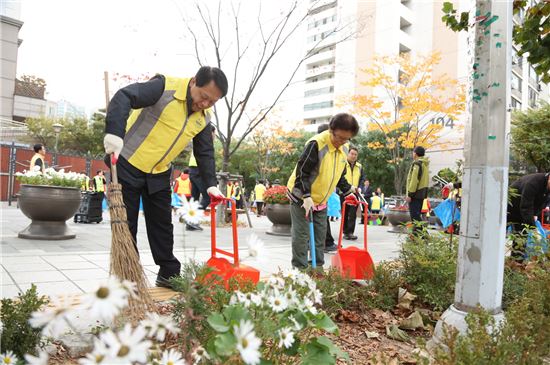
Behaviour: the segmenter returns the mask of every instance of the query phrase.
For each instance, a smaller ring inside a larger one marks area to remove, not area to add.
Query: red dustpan
[[[226,289],[236,289],[229,287],[229,281],[233,278],[238,286],[247,282],[258,283],[260,276],[260,272],[256,269],[239,263],[238,248],[237,221],[236,206],[235,202],[227,198],[212,200],[210,205],[211,229],[211,258],[207,261],[207,265],[214,269],[211,275],[217,275],[224,283]],[[227,202],[232,202],[231,206],[232,220],[233,249],[233,253],[217,248],[216,235],[216,205]],[[217,253],[225,255],[233,258],[233,264],[226,258],[216,256]]]
[[[374,272],[374,266],[373,261],[367,249],[367,237],[368,215],[368,204],[363,201],[358,201],[354,195],[349,195],[345,200],[345,204],[343,204],[341,224],[339,236],[337,253],[332,258],[332,266],[338,269],[341,274],[352,279],[372,279]],[[358,205],[362,205],[364,209],[364,249],[354,246],[342,248],[342,241],[344,220],[347,205],[352,205],[355,210]]]

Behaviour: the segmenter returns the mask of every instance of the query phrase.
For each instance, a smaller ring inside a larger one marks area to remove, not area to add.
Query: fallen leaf
[[[372,331],[364,331],[364,332],[368,339],[377,338],[379,337],[379,333]]]
[[[399,329],[397,325],[391,324],[393,325],[390,325],[386,326],[386,335],[390,338],[396,340],[405,342],[409,341],[409,336],[403,330]]]
[[[411,308],[411,304],[417,296],[409,292],[405,289],[401,288],[399,288],[398,295],[398,302],[397,307],[405,309],[409,309]]]
[[[408,317],[402,320],[400,324],[399,323],[399,328],[405,329],[412,330],[419,328],[424,328],[424,325],[423,320],[421,314],[417,311],[415,311]]]

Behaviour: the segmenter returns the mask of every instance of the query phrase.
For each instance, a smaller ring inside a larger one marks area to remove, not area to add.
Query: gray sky
[[[17,73],[35,75],[47,80],[47,98],[53,100],[65,99],[91,109],[104,106],[105,101],[103,77],[103,71],[127,73],[132,75],[162,73],[175,76],[192,76],[198,68],[193,46],[186,37],[187,31],[182,17],[191,11],[183,6],[189,6],[190,1],[164,0],[151,1],[141,0],[98,0],[94,1],[76,0],[21,0],[21,19],[24,23],[19,36],[24,41],[19,49]],[[253,103],[261,104],[270,98],[277,83],[281,83],[283,74],[288,74],[288,64],[297,53],[301,54],[306,35],[301,30],[274,63]],[[245,20],[240,25],[243,31],[253,35],[257,25],[257,2],[243,0],[241,11]],[[282,104],[281,114],[296,115],[301,105],[302,84],[298,83],[296,87],[283,96],[282,100],[295,100]],[[263,26],[271,25],[286,2],[272,1],[263,1]],[[226,52],[227,68],[223,67],[231,81],[232,55],[236,45],[231,38],[233,30],[231,26],[222,24],[223,32],[228,32],[223,46]],[[245,80],[252,64],[245,61],[240,80]],[[205,31],[198,31],[202,42],[208,42]],[[303,72],[299,71],[295,80],[303,80]],[[120,85],[111,84],[112,93]]]

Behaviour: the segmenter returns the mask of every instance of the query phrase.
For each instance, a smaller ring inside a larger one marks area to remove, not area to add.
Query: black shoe
[[[329,253],[337,251],[337,246],[335,245],[329,245],[331,246],[326,246],[324,249],[324,253]]]
[[[162,287],[170,289],[174,289],[173,288],[169,280],[159,275],[157,275],[157,278],[155,284],[158,287]]]
[[[203,229],[200,225],[196,224],[192,224],[188,223],[186,225],[186,230],[189,231],[203,231]]]
[[[357,240],[358,237],[357,236],[352,234],[352,235],[347,236],[350,237],[347,239],[352,240]]]

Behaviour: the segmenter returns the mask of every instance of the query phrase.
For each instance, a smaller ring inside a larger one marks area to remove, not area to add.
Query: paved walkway
[[[1,254],[1,297],[13,297],[20,291],[28,289],[33,282],[37,285],[39,293],[49,295],[69,294],[87,292],[100,280],[108,277],[111,236],[108,212],[104,212],[104,221],[98,224],[78,224],[68,221],[68,225],[76,234],[76,239],[61,241],[28,240],[18,238],[17,233],[26,227],[30,222],[15,205],[9,206],[2,201],[0,218],[1,226],[0,246]],[[253,232],[265,243],[267,262],[262,264],[245,258],[244,263],[260,270],[262,277],[286,268],[290,268],[291,252],[290,237],[271,236],[265,233],[271,225],[266,217],[257,217],[252,215],[253,228],[239,227],[240,257],[246,257],[247,239]],[[201,262],[206,261],[210,256],[210,229],[199,232],[184,232],[184,225],[174,220],[175,256],[182,261],[194,260]],[[387,232],[388,227],[369,227],[369,250],[375,262],[391,259],[397,257],[399,246],[399,235]],[[150,283],[154,283],[158,269],[153,260],[147,241],[144,218],[140,216],[138,239],[138,247],[141,259]],[[229,249],[232,245],[230,228],[218,228],[218,243],[221,248]],[[332,223],[332,230],[335,235],[339,228],[338,223]],[[330,255],[325,255],[326,267],[330,262]],[[245,216],[241,216],[240,221],[246,222]],[[358,225],[357,231],[364,226]]]

